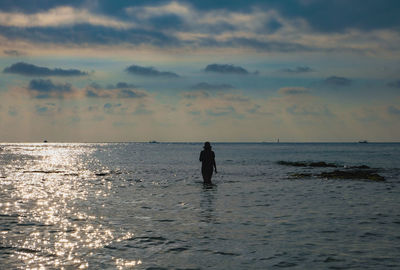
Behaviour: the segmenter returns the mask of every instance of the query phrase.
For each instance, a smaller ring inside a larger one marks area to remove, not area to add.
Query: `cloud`
[[[120,89],[124,88],[126,89],[137,88],[137,86],[136,85],[124,82],[119,82],[115,85],[108,85],[107,88],[110,89]]]
[[[121,103],[114,103],[116,104],[110,103],[105,103],[103,107],[103,111],[108,114],[114,114],[125,115],[128,110],[128,107],[123,106]]]
[[[212,93],[202,90],[192,91],[182,93],[182,99],[180,103],[180,108],[186,113],[191,116],[199,116],[200,118],[193,119],[196,121],[207,121],[208,118],[203,118],[209,116],[216,117],[227,116],[239,119],[251,114],[252,116],[263,113],[261,109],[254,100],[240,93],[233,94],[224,92]]]
[[[396,88],[400,88],[400,80],[396,80],[398,81],[389,82],[387,85],[390,87]]]
[[[147,109],[145,105],[143,104],[139,104],[136,108],[134,112],[133,113],[133,114],[138,115],[148,115],[153,113],[153,111]]]
[[[152,67],[144,67],[136,65],[132,65],[126,68],[126,72],[130,73],[131,74],[143,76],[152,77],[167,77],[174,78],[179,77],[179,75],[175,73],[166,71],[161,72],[156,69]]]
[[[192,86],[191,89],[196,90],[206,90],[210,91],[217,90],[230,90],[235,88],[232,85],[228,84],[210,84],[205,82],[201,82],[197,84]]]
[[[324,84],[328,85],[341,87],[348,86],[352,84],[352,80],[344,77],[330,76],[332,77],[329,77],[324,80]]]
[[[118,94],[118,98],[140,98],[145,97],[148,95],[142,91],[131,90],[125,89],[121,89]]]
[[[299,66],[293,69],[289,68],[287,68],[280,70],[281,72],[292,73],[306,73],[315,71],[311,68],[306,66]]]
[[[59,112],[61,109],[57,107],[54,103],[45,103],[47,104],[39,105],[35,105],[35,112],[40,115],[44,116],[45,115],[54,115],[54,113]]]
[[[226,106],[228,107],[218,107],[212,108],[206,111],[207,114],[211,116],[216,116],[216,117],[229,115],[236,114],[236,112],[235,108],[231,106]]]
[[[204,99],[210,97],[210,94],[206,91],[196,91],[194,92],[186,92],[182,93],[182,96],[187,99],[197,99],[199,98]]]
[[[235,66],[231,64],[210,64],[203,70],[206,72],[212,72],[224,74],[233,74],[246,75],[251,74],[244,68],[239,66]]]
[[[50,80],[44,80],[41,79],[37,80],[31,80],[29,84],[28,89],[35,99],[36,98],[63,98],[65,93],[70,93],[72,92],[72,88],[71,84],[67,83],[63,84],[56,84],[54,83]]]
[[[302,87],[283,87],[285,88],[281,88],[277,91],[281,94],[286,95],[299,95],[308,94],[309,92],[310,91],[306,88]]]
[[[3,52],[5,55],[12,56],[16,57],[25,55],[26,54],[18,50],[3,50]]]
[[[13,117],[17,116],[18,114],[18,109],[14,106],[9,106],[8,112],[8,116],[9,115]]]
[[[53,26],[51,27],[81,24],[88,24],[120,29],[125,29],[133,27],[133,24],[102,15],[93,14],[89,10],[81,8],[76,8],[65,6],[48,9],[47,11],[30,14],[15,12],[0,12],[0,25],[15,27],[46,27]]]
[[[135,85],[124,82],[119,82],[114,85],[108,85],[107,87],[103,87],[96,83],[92,83],[91,85],[87,86],[85,92],[85,96],[89,98],[113,98],[130,99],[134,99],[143,98],[148,96],[147,92],[141,90],[135,89],[136,87]]]
[[[61,68],[50,69],[46,67],[40,67],[35,65],[22,62],[19,62],[14,64],[9,67],[6,67],[3,71],[3,73],[9,73],[22,75],[27,76],[83,76],[89,74],[76,69],[59,69]]]
[[[160,48],[171,47],[178,47],[183,45],[181,41],[171,34],[162,32],[157,29],[152,30],[147,28],[119,29],[109,28],[102,26],[83,24],[78,25],[54,27],[36,27],[24,28],[0,26],[0,38],[2,36],[11,42],[20,41],[34,43],[40,48],[42,44],[57,44],[69,48],[73,45],[85,46],[90,45],[100,45],[105,46],[122,45],[130,47],[132,46],[147,45]]]
[[[387,9],[400,4],[395,4],[395,0],[386,0],[384,5],[370,2],[365,4],[359,0],[355,0],[364,12],[358,12],[356,17],[346,1],[318,1],[304,0],[313,3],[306,7],[295,0],[285,3],[278,1],[248,1],[245,6],[238,1],[232,1],[228,4],[209,1],[120,1],[110,4],[105,1],[96,1],[95,5],[83,4],[79,1],[63,1],[61,5],[39,0],[38,7],[16,1],[5,1],[3,9],[0,2],[0,36],[11,43],[19,40],[23,44],[33,42],[42,49],[42,44],[58,44],[70,49],[74,45],[86,46],[93,44],[112,46],[119,45],[128,48],[135,46],[147,46],[152,49],[169,48],[179,49],[183,48],[197,50],[217,48],[229,48],[267,52],[309,52],[356,51],[369,53],[398,51],[399,38],[397,32],[400,22],[395,8]],[[338,21],[333,18],[342,17],[346,14],[346,19]],[[316,10],[325,10],[325,12],[312,12]],[[383,10],[379,14],[374,11]]]
[[[91,98],[111,98],[111,96],[109,92],[99,91],[95,91],[99,89],[87,89],[85,93],[86,97]]]
[[[324,49],[319,48],[312,44],[302,44],[285,36],[280,36],[281,40],[265,40],[265,36],[254,35],[254,37],[243,37],[237,36],[227,39],[223,42],[219,41],[219,42],[214,41],[216,46],[221,47],[246,48],[251,48],[261,52],[305,52],[320,51]]]
[[[123,82],[120,82],[114,85],[110,84],[106,88],[96,83],[92,83],[86,87],[80,88],[73,87],[70,83],[56,83],[49,79],[46,80],[42,79],[34,79],[29,82],[28,87],[19,88],[15,88],[14,93],[18,93],[25,96],[38,99],[47,99],[51,98],[64,99],[82,99],[87,98],[92,99],[96,98],[107,99],[144,99],[150,96],[148,92],[144,90],[134,88],[135,85]]]
[[[304,105],[295,104],[286,108],[287,112],[293,115],[300,116],[326,116],[330,117],[334,116],[332,112],[325,106],[321,105],[310,105],[302,104]]]
[[[389,106],[387,109],[388,113],[393,115],[400,116],[400,109],[394,106]]]
[[[239,103],[245,103],[250,102],[250,99],[248,97],[244,96],[241,94],[222,93],[221,93],[218,93],[217,96],[218,97],[225,101],[227,101]]]

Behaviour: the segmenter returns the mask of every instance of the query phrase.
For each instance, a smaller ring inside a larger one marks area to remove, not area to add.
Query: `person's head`
[[[211,150],[211,147],[210,142],[205,142],[204,145],[204,149],[207,150]]]

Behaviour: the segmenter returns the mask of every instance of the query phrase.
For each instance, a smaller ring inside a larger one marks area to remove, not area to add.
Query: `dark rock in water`
[[[321,162],[312,162],[314,163],[309,163],[309,165],[307,166],[314,167],[332,167],[336,168],[338,166],[336,165],[331,163]]]
[[[355,169],[351,170],[337,170],[330,172],[322,172],[319,176],[324,178],[333,179],[361,179],[377,181],[384,181],[385,179],[384,177],[376,173],[376,171],[372,170],[362,170]]]
[[[302,162],[297,162],[283,161],[279,161],[276,163],[280,165],[291,166],[301,167],[305,167],[307,166],[306,163]]]
[[[370,169],[370,167],[366,165],[362,165],[358,166],[353,166],[349,168],[356,169]]]
[[[278,161],[277,164],[282,165],[288,166],[303,167],[332,167],[334,168],[339,167],[336,164],[328,163],[322,161],[318,162],[300,162],[282,161]]]

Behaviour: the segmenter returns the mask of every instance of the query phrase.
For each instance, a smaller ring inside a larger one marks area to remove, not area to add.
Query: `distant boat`
[[[160,143],[154,140],[150,140],[152,141],[149,141],[149,143],[154,143],[152,144],[156,143]]]
[[[361,140],[363,141],[359,141],[359,143],[364,143],[364,144],[369,142],[366,140]]]

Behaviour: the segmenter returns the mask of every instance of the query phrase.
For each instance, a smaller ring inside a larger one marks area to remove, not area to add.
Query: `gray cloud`
[[[301,95],[309,93],[309,90],[303,87],[284,87],[279,89],[278,92],[285,95]]]
[[[3,71],[3,73],[9,73],[22,75],[27,76],[80,76],[87,75],[87,73],[76,69],[59,69],[61,68],[50,69],[46,67],[40,67],[35,65],[22,62],[19,62],[14,64],[9,67],[6,67]]]
[[[87,89],[85,95],[87,96],[85,97],[92,98],[111,98],[111,94],[109,93],[99,92],[95,91],[99,89]]]
[[[17,50],[3,50],[3,53],[9,56],[14,56],[16,57],[25,55],[26,54],[22,52]]]
[[[348,86],[352,84],[352,80],[344,77],[332,76],[328,78],[327,77],[324,81],[324,84],[329,85],[342,87],[343,86]]]
[[[159,71],[153,67],[144,67],[136,65],[132,65],[126,68],[126,72],[136,75],[151,77],[167,77],[174,78],[179,77],[179,75],[175,73],[166,71]]]
[[[387,84],[389,87],[398,88],[400,88],[400,80],[396,80],[398,81],[394,81]]]
[[[241,95],[234,94],[230,94],[220,93],[218,96],[224,100],[228,101],[237,102],[249,102],[250,100],[250,99]]]
[[[335,115],[325,106],[314,106],[316,107],[310,106],[293,105],[291,106],[286,108],[287,112],[293,115],[302,116],[323,116],[332,117]]]
[[[143,92],[139,92],[134,90],[123,89],[119,91],[118,96],[120,98],[140,98],[145,97],[148,95]]]
[[[103,87],[97,83],[93,83],[88,86],[85,93],[86,97],[91,98],[142,98],[147,96],[147,93],[145,91],[137,90],[135,85],[124,82],[119,82],[114,85],[111,84],[106,87]]]
[[[234,87],[232,85],[228,84],[210,84],[205,82],[201,82],[197,84],[192,86],[191,89],[196,90],[210,90],[208,91],[217,90],[227,90],[234,89]]]
[[[246,75],[251,74],[244,68],[239,66],[235,66],[231,64],[210,64],[203,70],[206,72],[212,72],[226,74],[235,74]]]
[[[182,93],[182,96],[187,99],[191,99],[204,98],[209,98],[210,96],[210,95],[207,91],[201,90],[200,91],[190,92],[186,92]]]
[[[109,85],[108,88],[111,89],[116,89],[129,88],[129,89],[133,88],[137,88],[137,86],[136,85],[124,82],[119,82],[115,85]]]
[[[35,108],[35,112],[40,115],[47,115],[51,113],[55,113],[57,110],[56,105],[53,103],[47,103],[43,105],[36,105]],[[59,108],[58,111],[60,110]]]
[[[47,112],[48,110],[49,112],[49,108],[46,106],[42,106],[36,105],[35,109],[37,113],[42,114]]]
[[[293,69],[291,68],[287,68],[280,70],[281,72],[292,73],[306,73],[315,71],[311,68],[306,66],[300,66]]]
[[[45,80],[40,79],[36,80],[31,80],[27,89],[34,93],[34,97],[37,98],[46,98],[57,97],[62,98],[64,94],[72,91],[72,87],[71,84],[67,83],[63,84],[56,84],[54,83],[50,80]]]
[[[260,10],[276,9],[279,12],[289,18],[301,18],[307,21],[311,27],[319,31],[334,32],[340,32],[350,28],[363,29],[367,30],[387,28],[398,28],[400,25],[400,20],[398,14],[400,4],[398,0],[373,1],[357,0],[353,0],[350,2],[346,0],[323,1],[317,0],[286,0],[288,1],[274,0],[265,1],[259,0],[247,0],[245,5],[240,1],[225,1],[204,0],[200,1],[186,1],[197,10],[202,11],[223,11],[250,12],[252,8],[256,7]],[[29,14],[61,6],[70,6],[78,8],[82,8],[82,1],[74,0],[60,0],[56,1],[42,0],[29,1],[19,0],[4,0],[0,2],[0,9],[4,11],[21,11]],[[166,1],[155,0],[151,1],[147,0],[136,0],[134,1],[96,1],[96,9],[107,16],[117,17],[121,15],[121,11],[131,6],[138,7],[153,5],[158,5]],[[155,27],[177,26],[181,25],[179,18],[176,19],[168,17],[158,21]],[[356,11],[350,7],[357,7]],[[336,19],[340,16],[340,20]]]
[[[258,39],[254,38],[249,38],[238,37],[229,39],[225,42],[218,42],[217,44],[230,47],[244,47],[256,49],[257,51],[268,52],[295,52],[314,51],[319,49],[303,45],[298,43],[292,42],[268,41],[262,41]]]
[[[223,116],[227,115],[236,114],[236,110],[232,106],[228,106],[226,107],[218,107],[208,110],[207,109],[207,114],[211,116],[217,116],[215,117]]]
[[[112,104],[114,103],[105,103],[103,107],[103,111],[108,114],[116,114],[123,115],[127,113],[128,108],[124,106],[120,103]]]

